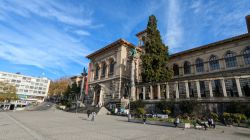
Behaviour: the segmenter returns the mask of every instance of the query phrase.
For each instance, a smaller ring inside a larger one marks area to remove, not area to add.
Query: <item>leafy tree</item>
[[[150,15],[146,31],[146,35],[143,39],[144,44],[143,49],[144,47],[144,52],[141,56],[142,64],[142,74],[141,72],[143,82],[164,82],[170,79],[171,79],[172,75],[173,72],[167,68],[167,66],[169,58],[168,47],[163,44],[165,43],[162,42],[159,30],[157,28],[157,21],[155,15]]]
[[[51,96],[60,95],[65,93],[70,83],[70,80],[67,78],[62,78],[51,82],[50,84],[49,91],[49,95]]]
[[[74,100],[77,96],[78,99],[80,95],[80,88],[81,87],[77,86],[78,85],[74,82],[71,87],[71,91],[72,97]]]
[[[9,102],[13,100],[18,100],[18,98],[16,92],[16,87],[13,85],[7,83],[1,82],[0,83],[0,102],[6,101]]]

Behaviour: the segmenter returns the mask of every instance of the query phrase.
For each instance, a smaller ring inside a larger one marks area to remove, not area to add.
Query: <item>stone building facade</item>
[[[145,30],[136,35],[139,41],[138,46],[133,45],[127,41],[120,39],[101,49],[87,56],[90,60],[90,70],[91,68],[89,83],[90,89],[92,91],[93,104],[105,105],[105,103],[118,102],[123,98],[127,98],[131,95],[132,100],[144,100],[147,102],[153,102],[161,100],[188,100],[193,99],[205,102],[228,102],[238,100],[242,102],[250,102],[250,30],[250,16],[246,16],[246,20],[248,31],[249,32],[244,34],[216,42],[188,50],[170,55],[170,59],[168,64],[168,68],[173,70],[174,76],[171,80],[164,83],[150,84],[152,83],[141,83],[140,68],[141,68],[140,57],[140,52],[143,51],[142,43],[142,37],[147,35]],[[130,88],[134,85],[129,85],[131,80],[131,58],[129,53],[132,48],[136,49],[138,53],[135,62],[134,76],[136,89],[135,92],[130,94]]]
[[[89,65],[90,72],[89,75],[89,80],[88,82],[90,91],[89,94],[90,98],[93,99],[93,105],[97,105],[101,106],[105,103],[113,102],[115,103],[120,102],[122,97],[127,98],[130,88],[129,84],[130,80],[131,66],[130,54],[129,54],[131,49],[134,48],[140,51],[136,46],[123,39],[120,39],[116,41],[93,53],[87,56],[91,61]],[[138,65],[135,65],[136,69],[138,69]],[[136,73],[138,74],[138,70]]]

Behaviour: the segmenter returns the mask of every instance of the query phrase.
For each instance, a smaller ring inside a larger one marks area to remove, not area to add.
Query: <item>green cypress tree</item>
[[[159,30],[157,28],[157,21],[155,15],[150,15],[146,31],[147,35],[143,38],[144,46],[143,45],[144,51],[142,55],[141,54],[142,66],[142,72],[141,74],[143,83],[144,82],[150,82],[154,83],[159,82],[164,82],[170,80],[173,74],[172,70],[167,69],[168,59],[169,61],[168,47],[163,44],[165,43],[162,42]]]

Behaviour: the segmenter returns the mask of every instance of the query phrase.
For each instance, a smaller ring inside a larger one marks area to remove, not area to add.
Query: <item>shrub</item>
[[[212,112],[210,113],[212,114],[210,114],[212,118],[214,121],[218,121],[219,119],[218,115],[216,113]]]
[[[135,108],[133,109],[140,108],[144,108],[145,107],[145,103],[142,101],[140,100],[136,100],[138,101],[131,102],[131,108]]]
[[[190,114],[194,112],[194,110],[198,110],[198,102],[196,101],[181,101],[183,102],[179,102],[179,106],[182,113],[185,113]]]
[[[183,114],[182,116],[181,114],[181,119],[187,120],[191,119],[190,118],[188,114]]]
[[[162,113],[164,113],[168,115],[172,114],[171,113],[171,110],[167,109],[166,109],[162,111],[164,112]]]
[[[188,119],[181,119],[180,122],[183,123],[192,123],[192,121]]]
[[[172,113],[172,112],[174,108],[174,102],[161,101],[157,103],[156,106],[157,110],[161,111],[163,111],[158,113],[167,113],[164,111],[168,110],[171,112],[168,114]]]
[[[135,114],[139,116],[141,116],[145,114],[146,112],[144,108],[136,108],[135,110]]]
[[[227,120],[231,117],[230,114],[231,113],[224,112],[222,116],[224,117],[222,118],[225,118]]]
[[[244,114],[236,113],[235,114],[231,114],[231,116],[234,122],[239,124],[241,122],[247,120],[247,118]]]

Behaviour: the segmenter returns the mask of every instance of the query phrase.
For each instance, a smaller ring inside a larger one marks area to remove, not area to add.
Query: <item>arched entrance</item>
[[[95,102],[94,103],[95,105],[99,103],[100,97],[100,89],[98,89],[95,93]]]
[[[104,85],[100,84],[97,84],[94,88],[94,94],[93,101],[92,105],[100,107],[104,105],[104,96],[103,98],[104,94],[103,96],[104,92]]]

